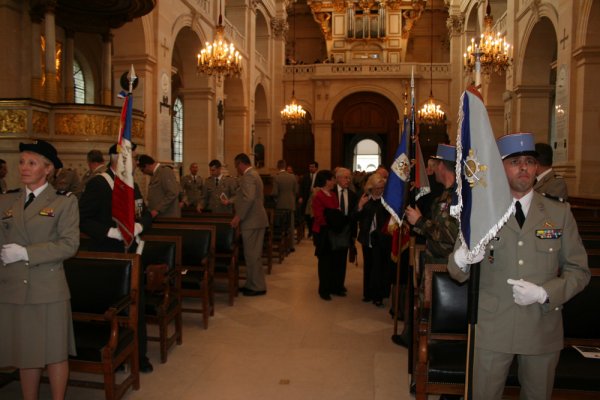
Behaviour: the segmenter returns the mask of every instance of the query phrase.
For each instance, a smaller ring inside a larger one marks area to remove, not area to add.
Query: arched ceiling
[[[54,10],[56,18],[56,24],[64,28],[75,32],[106,33],[111,29],[115,29],[134,19],[147,14],[156,6],[156,0],[31,0],[30,12],[33,19],[41,20],[47,10]]]

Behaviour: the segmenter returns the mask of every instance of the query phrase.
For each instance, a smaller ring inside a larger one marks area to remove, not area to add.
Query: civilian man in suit
[[[303,176],[300,186],[300,194],[298,200],[299,207],[301,207],[301,214],[304,215],[305,220],[308,231],[308,237],[310,238],[312,234],[313,217],[311,204],[312,194],[319,165],[317,161],[312,161],[308,167],[308,173]]]
[[[346,296],[347,289],[345,287],[346,266],[347,262],[349,248],[355,246],[354,242],[357,235],[357,224],[354,218],[358,202],[358,196],[349,188],[352,176],[350,169],[339,167],[335,171],[337,185],[334,190],[338,198],[340,209],[344,215],[343,225],[341,228],[344,236],[344,241],[348,246],[333,250],[332,258],[333,280],[333,285],[332,294],[339,296]]]
[[[148,189],[147,200],[151,215],[154,219],[159,215],[162,217],[181,217],[181,211],[179,205],[179,199],[180,187],[177,181],[172,167],[158,163],[151,157],[147,155],[140,155],[138,159],[138,166],[142,173],[151,177]]]
[[[533,190],[537,163],[533,135],[528,132],[501,136],[497,141],[514,202],[515,212],[481,253],[473,259],[473,263],[481,261],[478,314],[475,338],[473,392],[475,400],[500,400],[513,357],[517,356],[522,399],[551,399],[555,370],[563,344],[562,305],[582,290],[590,280],[587,256],[568,204],[543,197]],[[461,245],[449,258],[448,269],[452,277],[462,282],[468,279],[470,270],[465,248]]]
[[[236,194],[232,200],[235,206],[235,215],[231,222],[232,227],[240,226],[247,272],[247,278],[245,286],[239,289],[246,296],[266,295],[266,284],[264,271],[262,263],[262,253],[265,230],[269,223],[266,211],[263,205],[264,201],[263,184],[261,177],[252,166],[249,157],[243,153],[239,153],[234,160],[234,164],[239,176],[239,187]]]
[[[204,181],[203,199],[198,206],[198,212],[208,212],[233,214],[233,203],[230,199],[234,197],[238,187],[236,179],[230,176],[225,176],[222,172],[222,163],[215,159],[209,162],[209,170],[210,176]]]
[[[85,189],[85,187],[88,181],[95,176],[105,172],[106,168],[104,159],[101,151],[97,150],[91,150],[87,153],[87,157],[88,170],[83,176],[80,184],[76,193],[77,197],[80,198],[82,193]]]
[[[110,164],[106,172],[96,175],[89,180],[79,202],[80,222],[80,231],[88,235],[91,239],[85,246],[86,250],[108,252],[135,252],[138,245],[135,241],[129,249],[125,248],[122,236],[115,222],[112,218],[112,192],[114,185],[114,180],[118,159],[117,147],[115,143],[109,150]],[[145,373],[152,372],[153,368],[147,356],[147,341],[145,317],[145,293],[142,289],[140,296],[138,323],[140,371]],[[141,192],[137,184],[134,184],[135,215],[136,220],[134,234],[138,235],[145,229],[151,227],[152,219],[150,212],[145,207]],[[135,151],[136,145],[132,143],[132,150]]]
[[[198,164],[194,162],[190,164],[189,171],[190,169],[190,174],[183,176],[181,180],[181,190],[183,193],[182,205],[187,207],[188,206],[195,207],[196,209],[202,198],[203,185],[203,181],[200,175],[198,175]]]
[[[296,207],[296,197],[298,193],[298,183],[295,175],[286,171],[286,164],[285,160],[279,160],[277,163],[277,167],[279,171],[274,177],[273,182],[272,196],[276,197],[276,210],[290,210],[290,217],[289,236],[291,239],[291,246],[290,251],[294,252],[294,237],[295,227],[294,214]]]
[[[551,146],[545,143],[535,143],[535,149],[538,154],[537,158],[538,164],[536,174],[537,178],[533,189],[539,193],[564,200],[567,200],[568,194],[566,183],[562,176],[558,174],[552,169],[553,159],[553,151]]]

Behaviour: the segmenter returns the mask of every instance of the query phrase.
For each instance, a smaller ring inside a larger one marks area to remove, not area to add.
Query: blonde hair
[[[373,188],[374,187],[381,184],[381,183],[385,184],[386,180],[386,179],[377,173],[372,173],[369,177],[364,187],[365,192],[369,192],[370,193]]]

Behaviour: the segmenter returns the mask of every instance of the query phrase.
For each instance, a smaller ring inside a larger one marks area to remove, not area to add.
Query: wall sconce
[[[159,104],[160,108],[159,112],[162,113],[162,108],[164,107],[168,109],[169,115],[171,115],[171,106],[168,101],[170,101],[169,100],[168,96],[164,95],[163,94],[162,100]]]

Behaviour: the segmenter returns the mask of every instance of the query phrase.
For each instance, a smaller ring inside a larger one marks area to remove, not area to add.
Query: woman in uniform
[[[79,244],[79,215],[76,197],[70,193],[58,192],[48,183],[47,178],[62,165],[55,148],[47,142],[40,140],[30,144],[20,143],[19,172],[24,188],[17,192],[0,195],[0,338],[0,367],[11,366],[20,368],[20,380],[24,400],[37,399],[40,379],[43,369],[47,368],[53,399],[64,399],[68,378],[68,356],[75,353],[69,290],[63,268],[63,261],[76,254]]]

